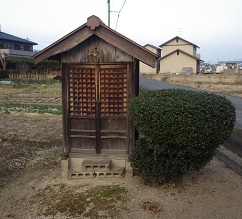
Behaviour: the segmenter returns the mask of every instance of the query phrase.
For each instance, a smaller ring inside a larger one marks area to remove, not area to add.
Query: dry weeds
[[[224,72],[226,73],[220,74],[214,74],[182,75],[183,74],[175,75],[166,75],[162,74],[156,75],[143,75],[144,77],[153,78],[151,79],[167,82],[173,84],[181,85],[199,89],[204,90],[221,93],[233,95],[242,97],[242,74],[231,74]]]

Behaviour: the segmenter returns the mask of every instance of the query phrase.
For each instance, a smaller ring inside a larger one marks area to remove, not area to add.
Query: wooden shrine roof
[[[87,22],[73,31],[68,34],[55,42],[38,53],[33,56],[36,64],[46,59],[57,56],[64,52],[68,51],[84,41],[93,35],[96,35],[107,42],[116,47],[120,49],[133,57],[150,66],[155,68],[155,64],[158,58],[158,55],[152,52],[140,45],[107,26],[104,23],[101,19],[93,15],[87,19]]]

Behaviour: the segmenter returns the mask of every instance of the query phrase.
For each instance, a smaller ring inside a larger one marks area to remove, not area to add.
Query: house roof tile
[[[177,36],[175,37],[160,45],[159,47],[163,47],[164,46],[170,42],[176,39],[179,39],[185,41],[185,42],[194,46],[198,48],[201,48],[197,46],[197,45],[190,42],[178,36]]]
[[[153,45],[151,44],[148,44],[144,45],[144,47],[149,46],[155,49],[160,50],[161,50],[161,48]]]
[[[0,40],[4,40],[16,42],[28,44],[34,45],[38,45],[37,43],[24,39],[23,38],[17,37],[13,35],[8,34],[4,32],[0,32]]]

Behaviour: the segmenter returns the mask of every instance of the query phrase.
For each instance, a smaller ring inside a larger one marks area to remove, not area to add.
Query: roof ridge
[[[196,47],[201,48],[195,44],[188,41],[178,36],[176,36],[171,39],[160,45],[159,47],[161,47],[176,39],[179,39],[184,41]]]

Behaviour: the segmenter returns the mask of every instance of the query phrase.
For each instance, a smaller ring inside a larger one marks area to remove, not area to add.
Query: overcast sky
[[[242,60],[242,0],[136,0],[110,0],[111,4],[111,27],[117,31],[134,41],[142,45],[149,43],[158,46],[176,36],[179,36],[201,47],[197,52],[201,54],[201,59],[209,63],[217,63],[217,61],[230,60]],[[4,0],[0,0],[0,22],[2,31],[22,38],[27,38],[39,44],[33,48],[40,50],[72,31],[86,22],[88,17],[92,15],[96,15],[108,25],[107,0]],[[119,15],[118,23],[117,21],[118,13],[125,1],[123,8]]]

